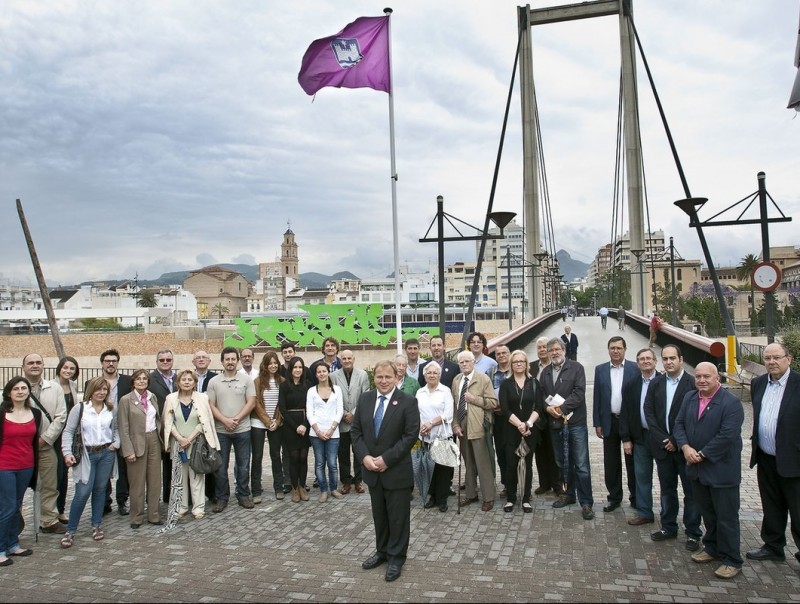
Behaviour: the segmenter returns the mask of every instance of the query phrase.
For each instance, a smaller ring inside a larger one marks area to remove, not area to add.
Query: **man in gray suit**
[[[344,413],[339,427],[340,437],[338,453],[338,462],[340,478],[342,485],[340,492],[346,495],[354,488],[357,493],[365,493],[362,483],[362,468],[357,456],[353,458],[351,475],[351,426],[360,396],[370,388],[369,379],[366,371],[354,367],[355,356],[351,350],[344,350],[340,355],[342,368],[333,372],[330,376],[330,381],[342,391]]]

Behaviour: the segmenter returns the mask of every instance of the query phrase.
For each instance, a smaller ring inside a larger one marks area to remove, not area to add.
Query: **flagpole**
[[[399,268],[399,239],[397,197],[397,180],[395,146],[394,119],[393,84],[391,54],[391,30],[390,17],[393,10],[387,7],[384,11],[388,18],[387,23],[389,78],[390,87],[388,96],[389,110],[390,142],[392,207],[393,235],[394,275],[396,326],[396,344],[397,354],[401,354],[402,348],[401,286]]]

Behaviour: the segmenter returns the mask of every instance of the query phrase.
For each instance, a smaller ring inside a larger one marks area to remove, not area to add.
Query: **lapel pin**
[[[393,400],[392,403],[392,405],[396,406],[398,403],[398,401],[397,400]]]

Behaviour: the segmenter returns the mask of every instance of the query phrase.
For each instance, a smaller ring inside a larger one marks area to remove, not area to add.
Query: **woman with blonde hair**
[[[75,468],[73,474],[75,489],[70,509],[67,531],[61,541],[61,548],[71,548],[81,516],[90,497],[92,512],[91,516],[92,538],[97,542],[105,538],[101,526],[107,490],[110,478],[115,474],[117,451],[121,445],[117,424],[117,409],[108,398],[110,387],[102,375],[88,381],[84,395],[86,400],[76,406],[70,411],[63,434],[62,449],[66,466]],[[78,461],[73,454],[73,444],[76,440],[83,451]]]
[[[524,513],[531,513],[532,463],[533,452],[541,436],[541,431],[547,427],[542,390],[538,383],[530,374],[528,360],[524,351],[516,350],[510,354],[511,376],[502,382],[499,389],[499,400],[504,420],[496,428],[505,430],[504,436],[507,474],[506,472],[507,502],[503,508],[504,512],[512,512],[518,496],[518,490],[522,490],[522,508]],[[518,485],[518,468],[520,463],[524,464],[524,484]],[[523,457],[518,455],[518,449],[524,439],[529,450]]]
[[[213,417],[207,395],[196,391],[197,378],[193,370],[185,369],[178,372],[175,378],[178,390],[168,395],[165,401],[163,411],[163,423],[165,448],[172,456],[173,478],[173,488],[170,497],[170,512],[177,507],[177,519],[182,518],[188,510],[189,502],[189,491],[191,491],[193,504],[192,515],[199,520],[205,516],[205,475],[196,473],[188,464],[195,440],[202,433],[211,447],[220,450]],[[173,501],[178,495],[175,488],[176,482],[182,485],[180,497],[180,501]],[[169,513],[167,522],[171,525],[174,520]],[[180,472],[180,481],[175,479]]]
[[[133,390],[120,399],[118,412],[119,430],[122,455],[127,465],[130,500],[130,527],[137,530],[144,521],[145,498],[147,503],[148,522],[153,525],[162,525],[159,512],[160,496],[162,488],[161,471],[161,420],[156,397],[149,389],[149,372],[143,368],[133,372],[131,379]]]

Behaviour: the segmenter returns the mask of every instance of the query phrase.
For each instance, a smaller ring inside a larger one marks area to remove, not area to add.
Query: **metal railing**
[[[81,368],[77,384],[79,393],[83,391],[83,386],[86,381],[98,376],[102,375],[102,368]],[[23,375],[21,367],[10,367],[4,366],[0,368],[0,379],[4,386],[12,377]],[[49,367],[45,367],[44,372],[43,379],[52,380],[56,378],[55,372],[55,368]],[[136,369],[119,369],[119,373],[129,375]]]

